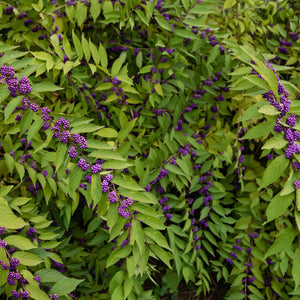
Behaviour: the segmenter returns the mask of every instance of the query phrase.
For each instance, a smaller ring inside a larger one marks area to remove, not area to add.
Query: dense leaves
[[[7,298],[56,299],[158,299],[167,295],[175,300],[182,289],[189,294],[230,299],[298,299],[300,292],[299,255],[300,198],[299,89],[299,5],[297,1],[175,0],[137,0],[37,1],[33,3],[22,0],[0,2],[0,107],[0,294]]]

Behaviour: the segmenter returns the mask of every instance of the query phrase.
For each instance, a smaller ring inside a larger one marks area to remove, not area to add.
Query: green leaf
[[[37,4],[33,3],[30,5],[38,12],[40,12],[43,8],[43,1],[41,0],[39,0]]]
[[[89,43],[88,42],[84,36],[83,32],[82,34],[81,41],[82,41],[81,45],[82,45],[83,50],[86,61],[89,62],[91,55],[89,47]]]
[[[291,194],[283,196],[279,192],[271,201],[268,206],[266,212],[267,217],[267,221],[269,222],[285,214],[288,208],[291,204],[294,199],[294,195],[292,194]]]
[[[69,178],[69,190],[72,195],[78,187],[79,183],[80,184],[83,173],[82,169],[76,166],[70,173]]]
[[[142,222],[146,224],[154,229],[160,230],[164,230],[166,227],[161,220],[152,216],[147,215],[140,213],[136,215],[136,218]]]
[[[147,19],[144,13],[140,10],[135,10],[136,13],[142,22],[147,26],[149,26],[149,19]]]
[[[72,128],[71,132],[72,134],[75,133],[84,133],[93,132],[98,130],[102,128],[103,128],[103,126],[99,126],[94,124],[87,123],[89,124],[82,124],[73,128]]]
[[[143,55],[141,51],[140,51],[136,57],[136,64],[139,69],[142,67],[143,57]]]
[[[124,299],[126,299],[129,295],[131,292],[133,288],[133,278],[131,278],[125,277],[124,286]]]
[[[259,124],[253,127],[249,130],[247,131],[245,135],[242,139],[253,139],[258,138],[263,136],[267,136],[272,130],[274,126],[274,122],[267,121]]]
[[[59,168],[63,163],[64,162],[67,151],[67,145],[65,144],[59,143],[59,144],[56,151],[56,156],[55,160],[56,164],[56,168],[59,169]]]
[[[296,189],[296,207],[299,212],[300,210],[300,189]]]
[[[185,176],[184,172],[177,166],[171,164],[167,164],[166,166],[165,164],[165,169],[174,174],[181,175],[181,176]]]
[[[300,284],[300,267],[299,269],[300,261],[300,248],[297,248],[294,255],[293,262],[292,275],[293,279],[295,282],[295,290]]]
[[[27,54],[29,52],[12,51],[5,53],[5,55],[0,58],[0,66],[1,66],[7,63],[11,62],[15,59],[23,56]]]
[[[26,290],[28,291],[30,298],[32,298],[36,300],[49,300],[49,298],[46,293],[42,290],[41,290],[39,286],[32,283],[30,283],[26,285]],[[23,269],[22,271],[24,271]]]
[[[21,47],[19,46],[15,46],[6,44],[2,44],[1,46],[0,44],[0,53],[3,53],[8,52],[15,49]]]
[[[20,249],[21,250],[29,250],[35,248],[37,248],[29,239],[23,236],[19,235],[11,235],[9,236],[8,236],[4,239],[8,244],[16,247]]]
[[[191,174],[193,174],[193,167],[190,159],[189,156],[185,156],[180,159],[177,159],[176,162],[184,173],[189,181],[191,180]]]
[[[122,66],[122,65],[124,62],[126,58],[127,54],[127,52],[122,52],[118,59],[115,60],[112,66],[111,72],[111,76],[114,77],[118,75]]]
[[[53,61],[53,56],[50,54],[46,52],[42,51],[38,51],[36,52],[31,52],[31,54],[35,57],[40,60],[49,61]]]
[[[197,37],[198,36],[194,34],[190,31],[186,29],[176,29],[175,31],[175,35],[185,38],[190,38],[191,40],[200,39]]]
[[[215,0],[211,1],[212,0],[207,1],[203,0],[206,2],[201,2],[197,4],[192,8],[189,11],[189,13],[197,14],[199,15],[208,14],[214,12],[216,7],[216,2]],[[212,30],[213,26],[212,28],[210,24],[210,27]]]
[[[39,232],[40,232],[39,238],[42,240],[51,240],[57,238],[60,234],[58,233],[47,231],[40,230]]]
[[[154,88],[158,95],[162,96],[163,98],[164,96],[164,95],[162,87],[160,84],[161,83],[156,83],[158,84],[154,84]]]
[[[51,82],[47,82],[43,81],[45,82],[34,84],[32,86],[32,92],[35,93],[46,92],[50,92],[64,89],[62,88],[57,86]]]
[[[108,237],[108,234],[106,232],[99,230],[98,229],[98,233],[94,236],[94,238],[86,244],[89,246],[97,246],[105,241],[107,241]]]
[[[159,26],[166,30],[171,32],[173,31],[171,26],[165,19],[165,18],[159,15],[156,15],[155,18],[156,21],[158,22]]]
[[[249,76],[245,76],[244,78],[252,83],[257,86],[267,91],[270,89],[268,85],[264,80],[260,78],[255,75],[247,75]]]
[[[56,282],[66,278],[62,273],[54,269],[43,269],[36,272],[38,273],[35,273],[41,277],[41,282]]]
[[[140,253],[143,253],[144,252],[145,244],[145,239],[142,227],[140,223],[137,220],[133,219],[131,223],[131,230],[130,235],[131,233],[130,239],[130,243],[132,246],[134,242],[136,242],[139,249]]]
[[[239,76],[249,74],[251,73],[252,69],[251,67],[240,67],[236,69],[231,73],[228,75],[235,75]]]
[[[132,256],[128,256],[126,260],[126,264],[128,276],[130,278],[135,274],[136,266],[135,262],[134,261],[134,257]]]
[[[182,273],[185,280],[186,284],[191,280],[193,283],[195,280],[195,276],[193,271],[191,267],[187,266],[184,266],[182,270]]]
[[[118,140],[121,142],[125,140],[128,136],[130,131],[132,131],[132,130],[135,125],[137,118],[134,119],[129,122],[124,126],[122,126],[122,127],[118,134]]]
[[[31,110],[27,110],[22,119],[21,118],[20,127],[20,133],[21,135],[25,133],[31,125],[34,114],[35,113]]]
[[[57,35],[53,34],[50,38],[52,46],[54,47],[55,52],[59,57],[61,59],[61,63],[63,64],[62,62],[64,58],[64,53],[61,48],[59,39],[58,39]]]
[[[19,96],[15,98],[11,99],[5,108],[4,110],[5,122],[6,122],[10,115],[14,112],[16,108],[21,102],[23,98],[24,97]]]
[[[10,92],[7,87],[6,85],[5,85],[1,87],[0,90],[0,103],[3,101],[9,96]]]
[[[253,83],[249,81],[245,78],[239,78],[239,79],[235,81],[234,82],[230,87],[231,90],[241,91],[245,91],[249,89],[253,88]],[[262,92],[265,92],[265,90],[263,90],[259,93],[262,94]]]
[[[98,135],[102,137],[113,138],[117,138],[118,134],[118,133],[115,129],[109,128],[105,128],[101,129],[95,133],[93,134]]]
[[[300,212],[298,210],[294,210],[295,214],[294,213],[297,226],[299,232],[300,229]]]
[[[288,159],[283,155],[281,155],[272,160],[265,170],[263,175],[261,185],[260,183],[260,188],[264,188],[273,183],[277,181],[283,174],[287,167],[289,163],[289,159]]]
[[[137,184],[132,178],[124,177],[126,178],[121,178],[115,177],[112,181],[113,183],[117,185],[125,188],[126,189],[127,189],[135,191],[144,191],[144,189]]]
[[[172,266],[170,264],[170,260],[172,256],[171,254],[167,252],[157,245],[155,244],[149,244],[150,248],[159,259],[163,262],[171,269],[172,269]]]
[[[215,46],[208,57],[207,62],[207,64],[209,64],[215,61],[218,56],[219,54],[220,56],[220,53],[219,46]]]
[[[172,251],[169,246],[166,239],[161,232],[150,227],[146,227],[145,229],[144,227],[144,231],[146,235],[146,236],[150,237],[157,245],[167,249],[171,251]]]
[[[121,194],[126,197],[128,197],[132,199],[143,203],[156,204],[158,203],[158,201],[155,196],[151,193],[147,192],[143,192],[134,190],[129,190],[125,182],[123,186],[123,187],[118,189],[120,193]],[[135,189],[135,187],[132,188]]]
[[[50,291],[51,294],[56,294],[59,296],[66,295],[74,291],[79,284],[84,281],[83,279],[81,280],[73,278],[67,278],[63,279],[54,284]]]
[[[288,249],[291,245],[293,241],[297,234],[295,229],[290,227],[291,228],[286,228],[281,230],[276,238],[274,242],[267,250],[267,251],[264,256],[264,260],[266,260],[266,258],[272,255],[277,254],[283,251]]]
[[[139,74],[149,73],[150,72],[152,67],[154,66],[152,65],[146,65],[148,66],[144,66],[143,69],[142,67],[138,73]]]
[[[94,61],[96,65],[99,65],[100,61],[100,56],[98,50],[94,44],[93,44],[91,40],[89,40],[89,45],[92,55]]]
[[[0,226],[3,226],[7,228],[8,229],[19,229],[25,226],[26,224],[24,220],[23,219],[16,216],[14,214],[7,204],[7,201],[0,197]]]
[[[35,266],[43,262],[43,260],[36,255],[32,253],[28,252],[22,252],[18,251],[13,254],[13,258],[15,258],[19,259],[20,263],[21,264],[27,266]]]
[[[115,224],[118,220],[118,208],[117,203],[112,203],[114,204],[110,204],[108,209],[107,216],[107,225],[111,230]]]
[[[101,218],[95,218],[93,219],[92,219],[88,226],[86,233],[85,233],[86,235],[94,231],[99,228],[99,227],[103,221]]]
[[[122,258],[128,257],[130,254],[132,250],[130,245],[127,245],[123,248],[119,248],[118,250],[116,249],[113,251],[111,253],[107,260],[106,265],[106,267],[108,267],[114,264],[120,260]]]
[[[79,39],[75,33],[73,29],[72,31],[72,37],[75,48],[76,53],[77,53],[79,60],[81,60],[83,56],[83,50]]]
[[[49,298],[45,293],[43,290],[41,290],[39,286],[37,281],[33,279],[33,275],[27,270],[25,269],[24,271],[24,269],[20,271],[21,275],[30,283],[26,285],[26,290],[28,290],[29,294],[30,297],[36,300],[49,300]]]
[[[15,162],[15,166],[18,173],[21,181],[22,181],[25,174],[25,170],[24,166],[17,162]]]
[[[9,270],[5,270],[1,269],[0,272],[0,287],[7,283],[7,279],[9,272]],[[6,254],[6,250],[5,249],[1,247],[0,250],[0,260],[5,261],[9,266],[9,261]]]
[[[10,186],[6,186],[0,187],[0,196],[6,196],[8,193],[9,195],[9,193],[14,186],[12,185],[8,185]]]
[[[266,142],[262,147],[262,149],[281,149],[286,146],[286,144],[289,142],[286,140],[281,136],[274,136],[266,141]]]
[[[122,170],[131,166],[134,166],[132,165],[134,164],[123,161],[108,161],[110,162],[106,162],[102,164],[103,169],[113,169],[117,170],[118,169],[122,169]]]
[[[97,150],[93,151],[87,156],[92,157],[103,159],[113,159],[121,161],[126,161],[126,159],[119,154],[119,153],[114,150],[108,150],[105,149],[101,150]]]
[[[91,195],[93,202],[93,206],[95,207],[99,202],[102,196],[102,190],[101,183],[101,179],[99,174],[92,174],[91,191]]]
[[[82,2],[78,2],[80,3],[77,3],[76,7],[76,11],[75,13],[77,22],[79,27],[81,26],[86,19],[87,17],[87,6]]]
[[[141,203],[139,200],[138,202],[134,202],[132,206],[131,207],[132,209],[140,212],[146,215],[149,215],[155,217],[159,217],[164,215],[160,213],[149,205],[144,203]],[[121,194],[123,195],[124,194],[120,192],[120,194]]]
[[[35,117],[35,120],[31,126],[30,127],[27,133],[27,138],[30,142],[35,135],[36,135],[43,125],[44,121],[39,117],[37,120]]]
[[[103,13],[106,14],[107,14],[113,11],[114,10],[112,2],[108,1],[105,1],[102,7],[103,9]]]
[[[99,53],[101,66],[105,69],[106,69],[108,64],[108,60],[106,50],[102,45],[100,42],[99,49]]]
[[[234,227],[234,228],[242,230],[244,230],[248,228],[250,223],[251,223],[252,219],[252,217],[250,216],[248,217],[241,217],[236,223]]]
[[[114,289],[112,293],[111,300],[117,300],[124,299],[123,286],[124,285],[120,285],[118,286]]]
[[[294,181],[297,180],[296,174],[293,172],[291,172],[281,191],[280,194],[282,196],[290,194],[295,192]],[[297,194],[296,195],[296,205],[297,203]],[[295,191],[297,192],[297,190]]]
[[[280,112],[273,106],[269,104],[267,104],[265,105],[259,109],[259,113],[265,114],[268,115],[278,115]]]
[[[98,0],[92,0],[91,2],[90,13],[92,17],[94,22],[95,22],[97,18],[100,14],[101,10],[101,8],[100,4]]]
[[[116,273],[115,274],[110,281],[109,286],[109,290],[110,294],[116,289],[123,286],[124,272],[121,270]],[[119,300],[124,298],[120,298],[116,300]]]
[[[191,26],[201,27],[205,27],[206,26],[205,22],[207,18],[207,16],[205,15],[200,17],[198,17],[194,19],[185,19],[184,23]]]

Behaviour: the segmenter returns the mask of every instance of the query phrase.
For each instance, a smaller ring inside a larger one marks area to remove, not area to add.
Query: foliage
[[[300,295],[299,251],[300,205],[300,184],[299,103],[299,1],[217,0],[135,0],[37,1],[33,3],[21,1],[0,1],[0,81],[1,126],[0,131],[0,294],[11,298],[50,299],[157,299],[167,294],[177,295],[181,282],[194,289],[196,294],[208,295],[217,282],[228,299],[298,299]]]

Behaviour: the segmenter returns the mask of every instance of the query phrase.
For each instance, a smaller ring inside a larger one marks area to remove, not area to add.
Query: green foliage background
[[[94,0],[52,3],[40,0],[34,3],[21,1],[0,1],[0,65],[14,66],[18,79],[27,75],[33,90],[27,97],[41,108],[49,106],[54,122],[62,117],[69,121],[72,134],[79,133],[87,138],[87,147],[78,155],[93,164],[99,159],[104,161],[100,175],[82,171],[77,165],[78,158],[72,160],[67,153],[70,145],[53,138],[53,130],[42,130],[41,112],[24,111],[21,121],[16,120],[23,95],[11,98],[6,83],[0,86],[0,142],[0,226],[7,228],[1,239],[8,243],[7,249],[0,248],[0,259],[9,263],[9,258],[14,257],[20,260],[19,272],[28,283],[21,286],[29,292],[30,299],[49,299],[47,294],[57,294],[59,299],[158,299],[168,294],[174,300],[183,284],[197,295],[211,295],[216,287],[226,299],[300,299],[299,263],[300,193],[293,187],[300,174],[284,154],[288,144],[283,135],[273,130],[279,113],[261,96],[270,90],[278,95],[278,82],[274,73],[265,66],[265,59],[271,61],[285,88],[290,94],[291,106],[289,114],[300,115],[299,94],[299,39],[293,40],[290,34],[300,32],[299,1],[226,0],[102,1]],[[113,174],[111,187],[120,195],[133,199],[129,218],[123,218],[118,212],[118,203],[110,203],[107,193],[102,192],[101,183],[107,174]],[[8,270],[0,270],[0,294],[9,298],[12,290],[22,287],[7,285]],[[120,80],[121,96],[113,91],[111,81],[116,77]],[[284,54],[279,49],[281,40],[292,42]],[[36,235],[32,239],[25,234],[30,227],[36,228]],[[41,276],[41,288],[32,277]],[[29,186],[37,184],[41,187],[30,192]],[[159,178],[162,169],[169,171],[165,177]],[[10,4],[14,7],[11,14],[5,14]],[[29,154],[30,158],[22,163],[21,156]],[[160,200],[168,198],[169,209]],[[17,250],[9,254],[7,250],[13,247]],[[299,154],[294,154],[293,159],[299,161]],[[253,66],[262,78],[253,73]],[[49,171],[47,176],[40,174],[44,170]],[[85,178],[91,174],[91,183]],[[254,231],[259,237],[252,238]]]

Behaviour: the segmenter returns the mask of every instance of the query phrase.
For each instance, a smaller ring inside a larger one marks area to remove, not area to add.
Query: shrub
[[[299,83],[299,4],[295,1],[272,2],[250,1],[183,0],[123,1],[39,1],[33,4],[21,0],[16,7],[13,1],[1,2],[0,87],[1,122],[0,177],[0,294],[11,298],[52,299],[157,299],[169,293],[175,299],[183,282],[197,295],[212,293],[213,286],[220,285],[219,291],[230,299],[298,299],[300,279],[299,270],[300,184],[299,177],[300,163],[299,126],[296,119],[300,113],[297,100]]]

